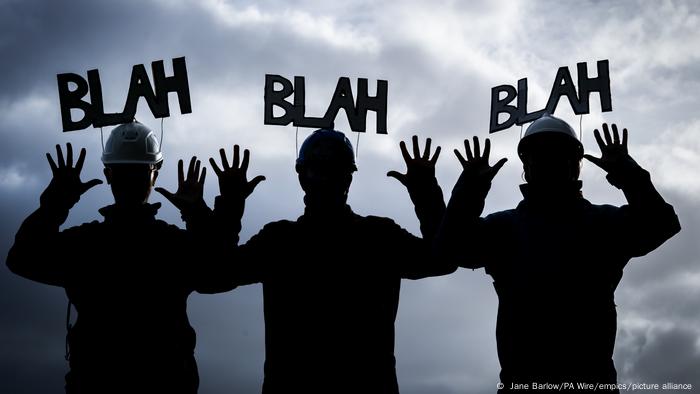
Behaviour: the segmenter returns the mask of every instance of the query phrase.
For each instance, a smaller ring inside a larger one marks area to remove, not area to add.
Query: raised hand
[[[201,175],[200,172],[201,163],[195,155],[190,160],[187,173],[187,177],[184,176],[183,164],[183,160],[178,160],[178,187],[176,192],[172,193],[160,187],[154,189],[161,194],[176,207],[182,212],[191,211],[206,204],[203,199],[203,192],[206,175],[206,168],[201,168]]]
[[[616,173],[623,172],[632,166],[636,166],[636,162],[629,156],[627,147],[628,133],[627,128],[623,129],[621,141],[616,124],[612,124],[612,138],[607,124],[603,123],[603,129],[605,140],[602,139],[598,129],[594,129],[594,135],[601,152],[601,157],[597,158],[586,153],[584,157],[608,173]]]
[[[104,182],[98,179],[93,179],[87,182],[80,181],[80,175],[84,162],[86,154],[86,150],[82,148],[74,167],[73,164],[73,153],[71,144],[67,142],[66,151],[66,157],[64,158],[60,145],[56,145],[57,163],[48,152],[46,154],[53,176],[49,184],[40,197],[40,202],[42,206],[46,206],[57,207],[63,209],[71,209],[73,205],[79,201],[81,195],[91,188]]]
[[[427,137],[425,148],[422,156],[419,148],[418,137],[414,135],[412,138],[413,148],[413,157],[411,157],[407,149],[405,142],[400,141],[400,149],[407,167],[407,172],[403,174],[396,171],[389,171],[386,175],[396,179],[409,189],[409,192],[414,191],[433,182],[435,178],[435,165],[438,159],[441,149],[439,145],[435,150],[434,156],[430,157],[431,139]]]
[[[248,182],[247,177],[247,171],[249,163],[250,154],[247,148],[244,151],[242,160],[240,160],[239,149],[239,145],[234,145],[232,165],[229,165],[224,148],[219,150],[222,168],[219,167],[214,159],[210,157],[209,161],[218,178],[220,193],[224,198],[244,201],[254,190],[259,183],[266,179],[264,176],[257,176]]]
[[[490,145],[490,140],[486,138],[483,154],[480,151],[480,145],[478,137],[473,136],[474,146],[473,153],[468,139],[464,140],[466,160],[456,148],[454,152],[462,166],[463,170],[460,180],[464,181],[477,182],[481,184],[490,183],[495,176],[508,159],[502,158],[492,166],[489,165]]]

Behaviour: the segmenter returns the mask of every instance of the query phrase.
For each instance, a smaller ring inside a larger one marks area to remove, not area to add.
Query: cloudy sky
[[[418,224],[403,186],[384,175],[390,169],[404,170],[397,144],[415,134],[432,138],[444,149],[438,165],[438,178],[447,196],[460,170],[452,152],[466,136],[488,136],[490,88],[528,77],[530,110],[544,108],[558,66],[569,66],[575,78],[575,63],[610,59],[613,112],[601,113],[598,97],[592,94],[591,114],[576,118],[564,99],[555,113],[581,129],[587,152],[599,155],[591,133],[602,121],[615,122],[630,129],[630,151],[677,210],[684,230],[656,251],[629,264],[616,294],[619,320],[615,359],[621,382],[691,383],[700,388],[700,177],[700,5],[694,2],[504,1],[414,1],[392,2],[360,1],[218,1],[214,0],[96,1],[0,0],[0,235],[0,255],[5,256],[20,222],[38,206],[38,196],[51,177],[44,153],[65,142],[88,148],[84,178],[101,177],[99,129],[62,133],[55,77],[59,73],[100,69],[106,110],[117,113],[123,107],[132,65],[183,56],[187,58],[193,113],[181,116],[173,99],[164,127],[165,164],[158,184],[174,190],[177,158],[213,156],[218,148],[238,143],[253,150],[251,172],[268,177],[248,202],[241,240],[245,241],[269,221],[296,218],[302,211],[302,195],[294,173],[295,128],[263,125],[264,74],[306,75],[307,115],[322,116],[339,77],[382,79],[389,80],[388,135],[375,135],[373,127],[360,137],[358,166],[349,201],[358,214],[389,216],[418,235]],[[399,380],[403,393],[494,393],[499,371],[494,335],[497,301],[490,279],[483,271],[461,270],[451,276],[403,283],[397,323],[396,353]],[[62,289],[36,284],[13,275],[0,266],[0,393],[59,393],[67,367],[63,357],[66,296]],[[203,393],[259,393],[262,377],[263,349],[262,291],[256,284],[221,295],[191,295],[189,305],[191,321],[198,333],[197,353]],[[520,199],[521,168],[515,152],[520,130],[519,126],[492,135],[493,156],[510,159],[496,179],[486,204],[486,213],[513,207]],[[585,196],[594,203],[624,204],[624,195],[608,184],[599,168],[585,162],[582,173]],[[94,187],[71,212],[66,227],[97,218],[97,208],[112,203],[108,187]],[[182,226],[178,213],[157,194],[152,200],[165,202],[159,217]],[[142,102],[137,118],[156,130],[160,126]],[[212,176],[205,191],[209,203],[218,191]],[[347,131],[347,122],[341,113],[335,127]],[[310,130],[299,129],[300,142]]]

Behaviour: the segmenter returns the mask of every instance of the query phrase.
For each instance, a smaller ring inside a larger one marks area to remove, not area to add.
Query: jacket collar
[[[345,204],[340,208],[332,211],[316,209],[308,206],[306,207],[303,215],[299,217],[298,221],[302,223],[313,224],[331,224],[347,222],[349,220],[354,216],[354,213],[349,205]]]
[[[584,201],[582,193],[582,181],[578,180],[565,184],[554,187],[528,184],[521,184],[520,189],[524,198],[520,205],[535,208],[552,208],[554,209],[574,205]]]
[[[122,206],[115,204],[109,205],[99,209],[99,213],[104,216],[106,223],[147,223],[156,221],[155,216],[162,203],[143,203],[145,204],[130,206]]]

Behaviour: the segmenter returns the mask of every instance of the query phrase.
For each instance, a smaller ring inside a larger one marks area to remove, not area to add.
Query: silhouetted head
[[[580,167],[583,154],[583,147],[574,130],[564,121],[545,113],[542,117],[534,121],[527,129],[518,146],[518,153],[523,165],[525,180],[529,183],[537,186],[552,187],[567,185],[578,179],[580,172]]]
[[[354,158],[354,154],[352,145],[345,135],[338,131],[321,129],[313,132],[302,144],[296,163],[296,169],[300,184],[305,193],[304,201],[307,206],[324,209],[335,209],[343,207],[346,203],[349,187],[352,181],[352,173],[357,170]]]
[[[148,164],[113,164],[105,167],[104,172],[107,182],[111,187],[114,198],[117,205],[136,205],[143,204],[147,202],[158,175],[159,166]]]
[[[111,187],[115,199],[115,203],[119,205],[136,205],[146,203],[157,178],[163,158],[158,141],[153,132],[141,123],[136,121],[120,125],[112,131],[105,145],[102,160],[105,166],[104,172],[107,182]]]

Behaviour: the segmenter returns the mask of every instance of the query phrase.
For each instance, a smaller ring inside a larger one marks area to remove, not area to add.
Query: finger
[[[628,135],[628,131],[625,127],[623,130],[622,143],[622,145],[625,149],[626,151],[627,147]]]
[[[201,161],[199,160],[197,160],[195,166],[194,172],[193,174],[194,178],[193,181],[196,181],[199,177],[200,173]]]
[[[412,160],[408,151],[406,145],[404,141],[402,141],[401,140],[400,145],[401,152],[405,162],[408,163]]]
[[[57,166],[55,162],[49,153],[46,153],[46,156],[50,166],[52,173],[55,173],[57,169]]]
[[[82,184],[82,189],[81,194],[84,193],[91,188],[98,185],[103,183],[103,181],[98,179],[94,179]]]
[[[78,172],[78,173],[81,172],[81,171],[83,167],[84,161],[86,154],[86,149],[84,148],[82,148],[79,154],[78,159],[76,163],[75,168]]]
[[[67,167],[69,167],[69,168],[73,166],[73,154],[72,147],[71,143],[67,143],[66,162]]]
[[[58,168],[64,168],[65,166],[65,162],[62,151],[60,145],[57,144],[56,147],[57,152]]]
[[[404,174],[402,174],[396,171],[389,171],[387,174],[388,177],[390,177],[394,178],[399,181],[399,182],[405,186],[406,184],[406,175]]]
[[[468,160],[473,160],[473,157],[471,148],[470,143],[468,139],[466,139],[464,140],[465,152]]]
[[[607,145],[611,145],[612,144],[612,140],[609,129],[607,123],[604,123],[603,126],[604,135]]]
[[[418,139],[417,135],[414,135],[413,137],[412,135],[413,154],[414,159],[418,159],[420,156]]]
[[[620,139],[617,126],[616,124],[612,124],[613,136],[613,140],[616,145],[619,145],[620,143]]]
[[[222,147],[219,151],[221,157],[222,165],[224,171],[229,169],[230,167],[228,161],[226,157],[225,151]]]
[[[480,144],[479,140],[477,136],[475,136],[473,137],[474,145],[474,156],[475,158],[479,158],[480,156]]]
[[[222,172],[222,171],[218,166],[214,159],[210,157],[209,162],[211,166],[212,166],[213,170],[217,176],[220,176]]]
[[[598,129],[595,129],[594,132],[594,136],[599,147],[602,152],[605,147],[605,144],[602,138]]]
[[[459,150],[458,149],[454,149],[454,152],[457,157],[463,168],[467,165],[467,162],[461,154]]]
[[[161,187],[156,187],[154,190],[162,195],[169,201],[175,205],[176,205],[175,202],[174,194],[165,189]]]
[[[483,154],[483,156],[482,156],[486,161],[488,164],[488,160],[490,155],[490,147],[491,147],[489,138],[486,138],[485,140],[485,144]]]
[[[235,144],[233,150],[233,159],[232,168],[238,169],[239,167],[240,160],[239,153],[239,145]]]
[[[241,171],[246,172],[248,168],[249,165],[250,153],[248,149],[245,149],[243,153],[243,156],[240,167]]]
[[[492,168],[492,173],[494,177],[507,161],[509,159],[505,158],[501,158]]]
[[[206,168],[205,166],[202,170],[200,178],[198,183],[201,185],[204,185],[206,177]]]
[[[193,156],[190,160],[188,167],[187,175],[185,179],[187,181],[191,180],[193,178],[193,174],[196,163],[196,156]]]
[[[430,155],[431,141],[432,143],[431,138],[427,138],[426,141],[426,143],[423,155],[423,159],[427,159],[426,160],[430,158]]]
[[[431,164],[435,165],[437,161],[441,151],[441,147],[439,146],[438,146],[435,151],[434,155],[433,156],[430,160]]]
[[[248,183],[249,185],[249,189],[251,193],[256,188],[258,184],[266,179],[265,176],[263,176],[259,175],[254,178]]]
[[[597,158],[588,154],[584,154],[584,156],[583,157],[602,169],[604,169],[602,162],[603,161],[599,158]]]
[[[184,182],[184,171],[183,166],[184,168],[184,163],[182,159],[181,158],[178,162],[178,185],[182,185]]]

